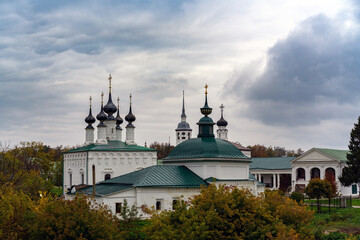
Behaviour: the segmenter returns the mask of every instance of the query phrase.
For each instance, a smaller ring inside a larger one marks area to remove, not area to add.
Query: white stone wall
[[[110,152],[104,151],[102,152],[88,152],[88,161],[86,152],[74,153],[64,153],[64,189],[70,187],[70,174],[72,174],[72,185],[76,185],[81,184],[81,174],[84,174],[84,184],[92,185],[92,165],[95,164],[95,180],[98,182],[105,180],[105,174],[110,174],[111,178],[135,171],[144,168],[158,164],[157,163],[156,151],[146,152]],[[86,161],[89,164],[86,166]]]
[[[64,191],[68,188],[70,187],[70,173],[72,176],[72,185],[77,185],[82,183],[81,174],[84,174],[84,182],[86,185],[86,159],[87,153],[85,152],[82,152],[78,153],[70,153],[64,154],[64,174],[63,179],[64,179],[63,183]]]
[[[214,177],[218,179],[249,179],[249,162],[225,162],[217,161],[197,162],[184,162],[180,164],[178,163],[166,163],[166,165],[184,165],[202,178],[205,179],[210,177]]]
[[[157,159],[156,152],[107,152],[89,152],[89,161],[88,159],[89,167],[88,184],[92,184],[92,165],[95,165],[95,178],[96,182],[99,182],[105,180],[105,175],[110,173],[111,178],[122,175],[151,166],[156,165],[157,163]]]

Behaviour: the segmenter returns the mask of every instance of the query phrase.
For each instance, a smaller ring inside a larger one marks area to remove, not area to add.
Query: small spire
[[[130,101],[130,108],[132,104],[132,95],[131,92],[129,97]]]
[[[119,104],[120,98],[118,96],[117,101],[117,107],[119,110]]]
[[[208,86],[206,83],[205,88],[205,95],[209,94],[208,93],[207,90]]]
[[[222,103],[220,107],[219,107],[221,110],[221,118],[223,118],[223,111],[225,107]]]
[[[111,93],[111,83],[112,77],[110,73],[109,75],[109,79],[108,77],[109,83],[109,93]]]
[[[184,97],[184,89],[183,91],[183,102],[182,111],[181,118],[186,118],[185,110]]]
[[[102,91],[101,98],[101,105],[103,105],[103,99],[104,93]]]
[[[89,99],[90,103],[90,110],[92,106],[92,98],[91,95]]]

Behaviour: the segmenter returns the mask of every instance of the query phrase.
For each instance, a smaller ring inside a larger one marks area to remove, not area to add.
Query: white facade
[[[176,130],[176,145],[177,145],[189,139],[191,139],[192,135],[192,131],[190,130]]]
[[[292,186],[293,190],[300,189],[304,189],[311,179],[318,176],[321,180],[325,178],[326,171],[331,171],[335,173],[335,178],[338,188],[339,194],[346,196],[353,195],[358,195],[358,188],[356,193],[352,193],[352,186],[346,187],[341,185],[340,181],[338,179],[342,172],[342,170],[346,165],[346,163],[323,153],[314,148],[313,148],[303,154],[297,158],[292,161]]]
[[[228,131],[225,126],[219,126],[217,132],[217,137],[224,140],[228,140],[228,139],[227,135]]]
[[[95,165],[95,177],[96,183],[105,180],[105,175],[109,174],[111,178],[135,171],[147,167],[157,164],[157,156],[155,151],[147,152],[112,152],[104,151],[100,152],[91,151],[87,152],[64,153],[64,191],[71,186],[81,184],[92,185],[92,165]]]
[[[198,161],[191,161],[180,164],[185,166],[202,178],[205,179],[212,177],[218,179],[226,180],[237,179],[249,179],[249,162],[237,162],[215,161],[206,161],[202,162]],[[166,165],[179,165],[179,163],[166,163]]]

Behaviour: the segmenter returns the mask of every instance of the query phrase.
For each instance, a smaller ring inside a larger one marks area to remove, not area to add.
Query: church
[[[126,123],[124,141],[121,124],[125,121],[120,117],[119,98],[117,98],[117,106],[112,102],[111,82],[112,78],[110,74],[108,101],[103,107],[103,92],[101,96],[101,108],[95,119],[92,114],[91,96],[90,101],[89,113],[85,120],[85,142],[83,146],[63,153],[64,169],[64,177],[63,186],[65,197],[70,199],[78,192],[94,196],[97,201],[105,204],[116,214],[120,213],[122,204],[125,200],[131,205],[135,205],[139,211],[143,207],[153,207],[157,210],[171,210],[179,199],[186,200],[195,195],[200,193],[201,187],[205,187],[211,184],[224,184],[248,189],[255,195],[262,193],[266,189],[281,189],[288,192],[295,191],[303,191],[310,179],[318,177],[323,179],[327,175],[332,175],[338,184],[339,193],[343,195],[357,195],[359,190],[356,184],[349,187],[341,186],[338,180],[343,168],[346,164],[346,150],[341,150],[313,148],[298,157],[258,158],[251,158],[251,150],[228,140],[227,122],[224,118],[224,106],[220,105],[221,111],[220,119],[215,123],[209,115],[213,112],[208,103],[208,94],[206,85],[204,104],[200,111],[203,116],[198,122],[198,135],[192,138],[193,132],[186,119],[184,91],[183,93],[181,119],[175,130],[176,146],[167,157],[158,162],[156,150],[137,145],[135,139],[135,117],[133,110],[131,93],[129,100],[129,110],[125,118]],[[98,119],[97,130],[97,138],[95,141],[95,129],[93,125]],[[216,138],[214,129],[217,125]]]
[[[204,105],[200,110],[203,116],[198,123],[198,133],[196,138],[192,138],[192,130],[186,120],[184,94],[181,121],[175,131],[177,145],[167,157],[162,160],[162,164],[158,165],[155,150],[137,145],[135,141],[135,128],[134,123],[136,119],[133,113],[130,94],[129,113],[124,117],[127,122],[125,141],[122,140],[122,130],[121,125],[123,121],[120,115],[120,109],[113,104],[111,92],[111,74],[109,80],[109,95],[107,104],[103,107],[103,93],[100,111],[96,118],[99,122],[97,126],[97,140],[93,139],[95,130],[93,126],[96,120],[92,115],[91,96],[89,114],[85,119],[87,125],[85,129],[85,141],[84,146],[64,152],[64,176],[63,187],[66,198],[72,198],[76,192],[81,192],[95,197],[96,201],[104,203],[116,214],[120,212],[122,203],[126,199],[130,205],[134,205],[139,209],[144,206],[153,207],[158,210],[171,210],[176,202],[180,199],[188,199],[192,196],[200,193],[201,187],[205,187],[210,184],[224,184],[246,188],[256,195],[264,191],[266,185],[260,182],[248,171],[251,160],[249,156],[249,150],[227,140],[227,123],[223,116],[223,105],[220,119],[217,123],[218,128],[217,133],[218,139],[214,134],[214,121],[208,116],[213,112],[208,103],[208,97],[207,86],[205,86],[205,94]]]

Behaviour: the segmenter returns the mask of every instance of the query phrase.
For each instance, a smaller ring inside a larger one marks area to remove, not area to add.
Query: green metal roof
[[[269,157],[267,158],[251,158],[252,162],[251,162],[249,167],[253,170],[257,169],[270,170],[275,170],[290,169],[292,168],[291,161],[297,157]]]
[[[124,142],[119,141],[115,140],[108,140],[108,144],[92,144],[88,145],[78,148],[70,150],[64,153],[82,152],[91,151],[155,151],[157,150],[153,149],[136,145],[128,145]]]
[[[265,184],[260,182],[256,179],[254,175],[249,172],[249,179],[220,179],[212,177],[210,177],[204,180],[210,182],[227,181],[253,181],[257,182],[258,187],[260,185],[265,185]]]
[[[181,143],[174,148],[167,157],[163,159],[165,164],[166,160],[189,159],[220,158],[235,159],[250,160],[249,158],[244,155],[241,151],[232,144],[228,142],[218,138],[206,137],[201,138],[196,138],[190,139]]]
[[[347,161],[347,153],[350,151],[346,150],[329,149],[319,148],[314,148],[314,149],[327,155],[335,159],[340,161],[345,162]]]
[[[149,167],[133,172],[120,176],[112,178],[108,180],[103,181],[96,184],[96,196],[102,196],[110,194],[131,188],[136,187],[199,187],[202,185],[207,185],[207,183],[200,177],[186,167],[184,166],[170,166],[163,165],[159,166],[153,166]],[[88,194],[92,194],[92,185],[87,187],[79,190],[79,191]]]

